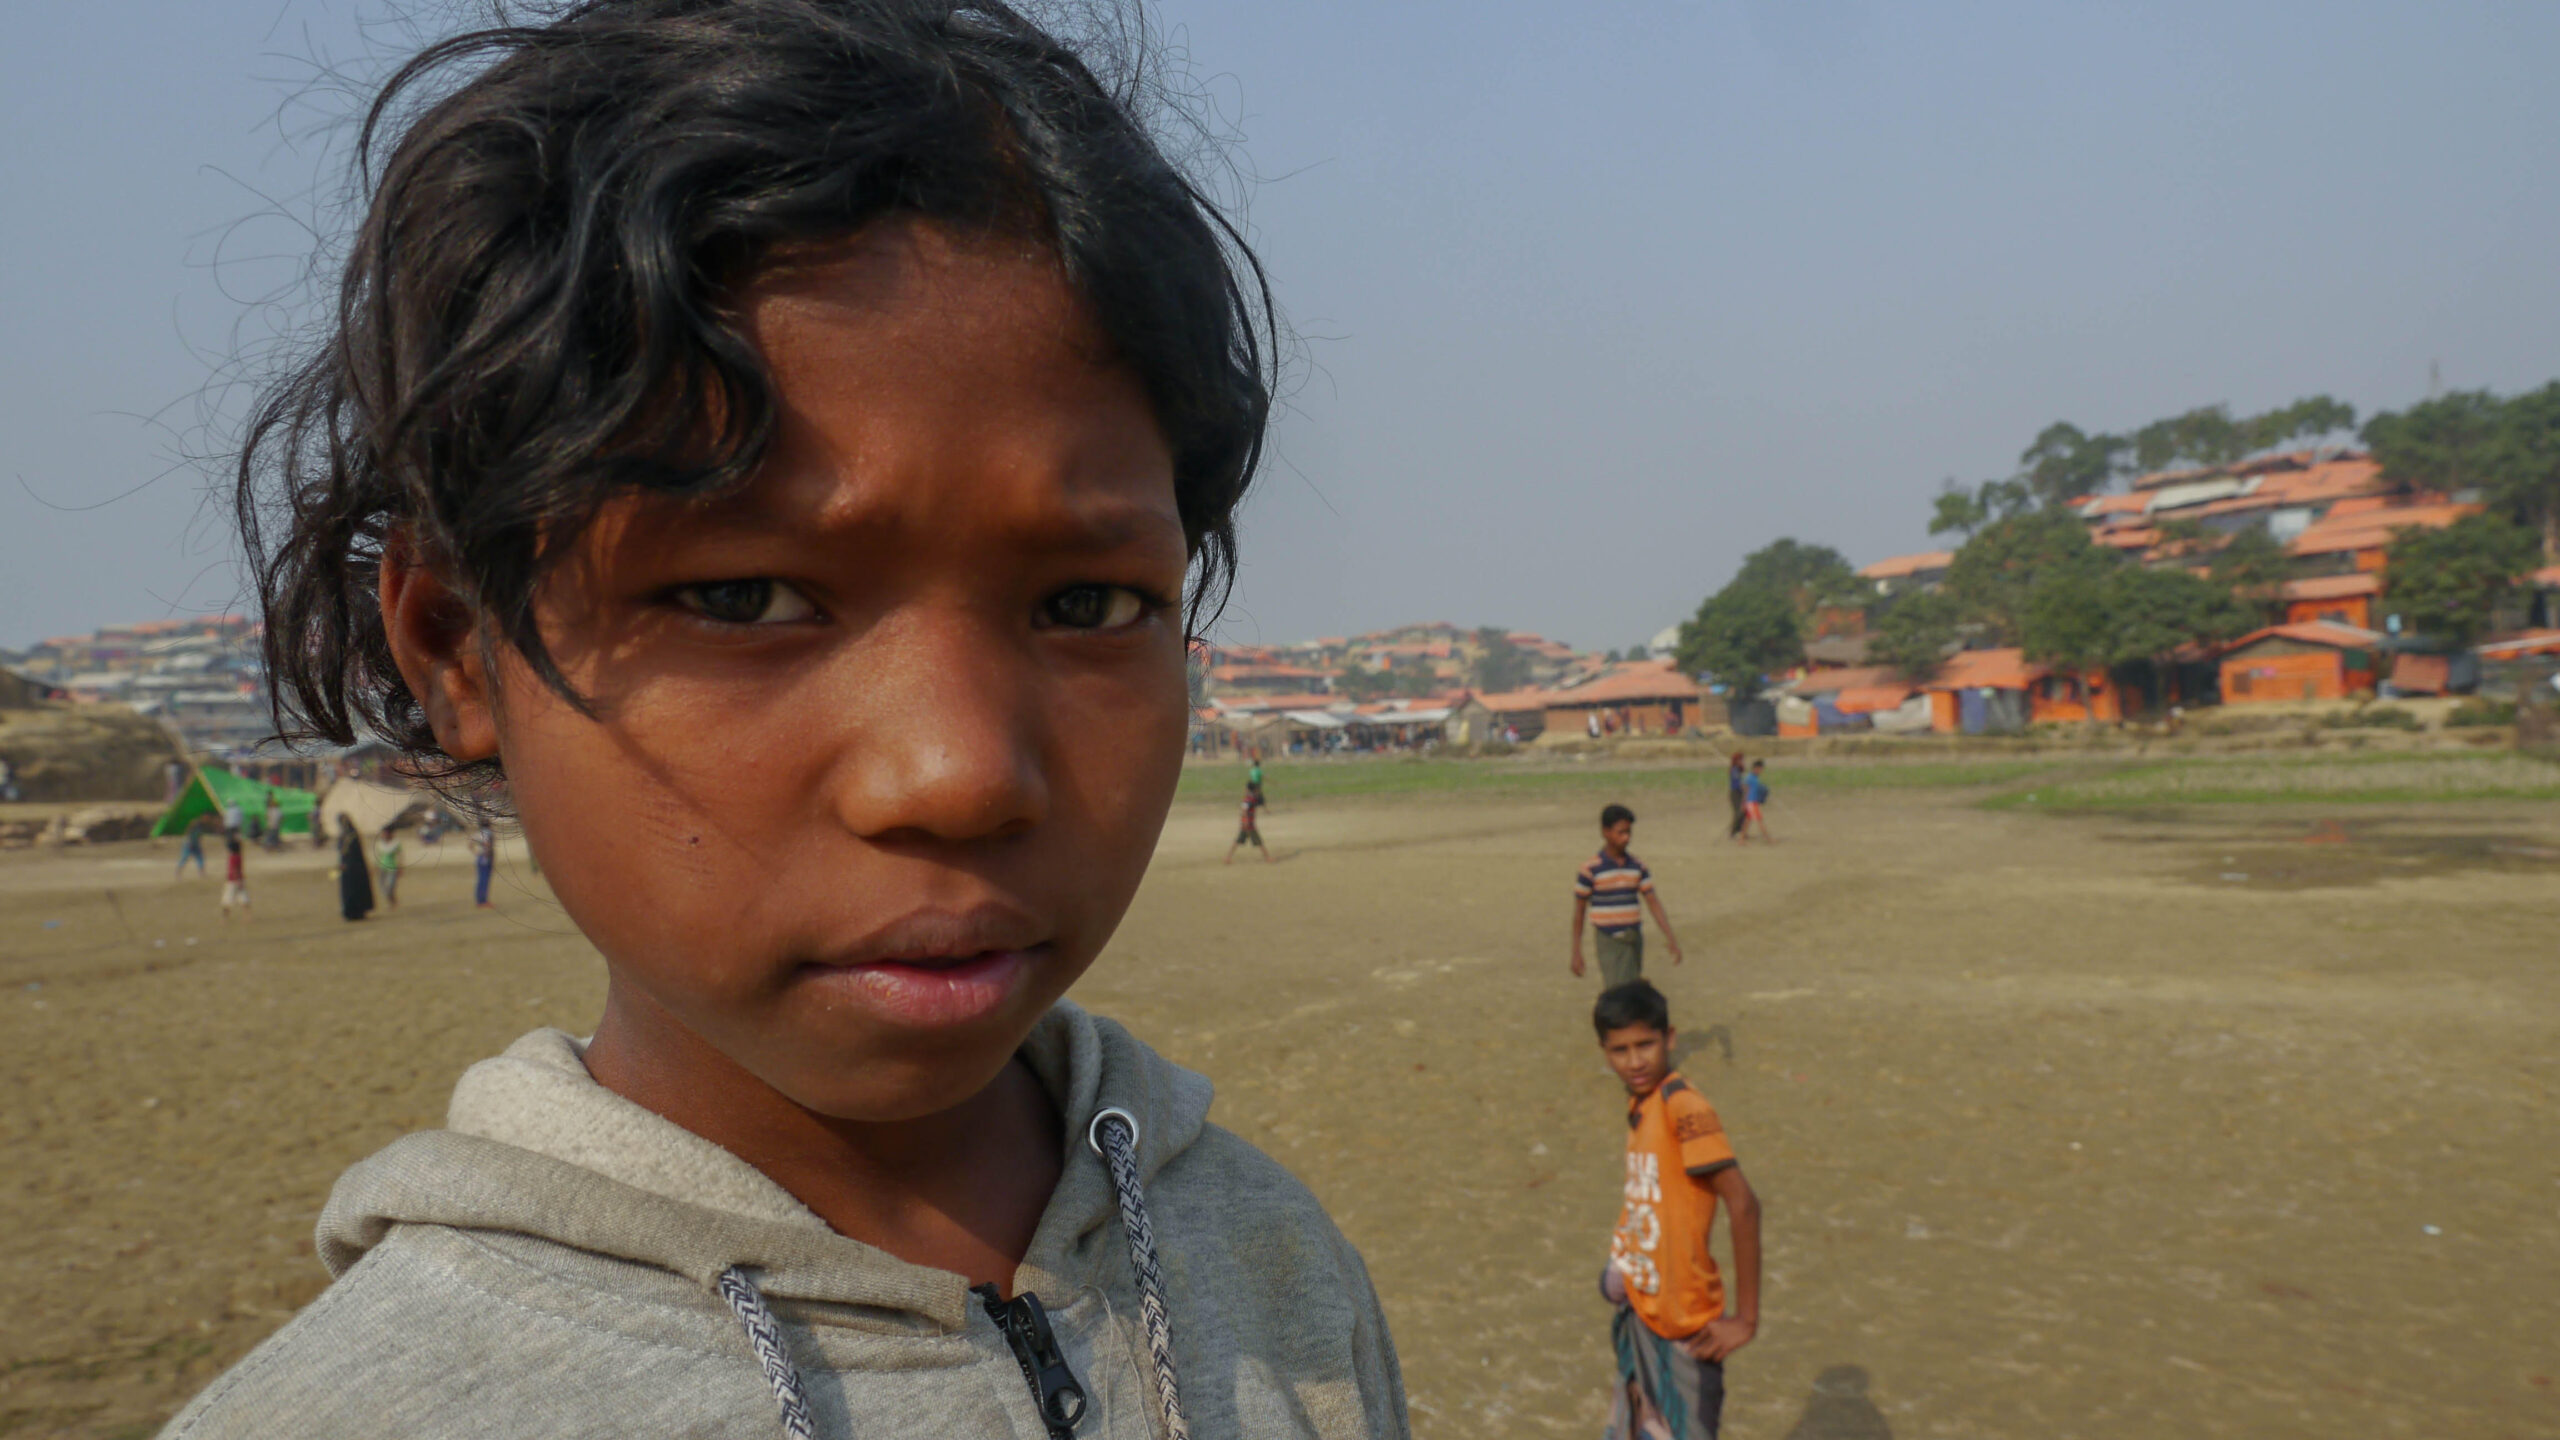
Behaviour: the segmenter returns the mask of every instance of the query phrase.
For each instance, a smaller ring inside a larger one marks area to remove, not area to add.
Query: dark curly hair
[[[1196,634],[1232,586],[1235,511],[1258,464],[1273,393],[1276,320],[1265,275],[1237,229],[1151,134],[1144,57],[1069,45],[1002,0],[587,0],[536,24],[503,24],[436,43],[395,72],[368,109],[357,147],[364,205],[323,342],[260,397],[237,464],[236,512],[265,615],[266,662],[280,732],[345,745],[367,726],[404,752],[415,772],[469,789],[499,777],[495,760],[466,766],[444,755],[392,659],[377,600],[384,546],[411,545],[549,685],[578,702],[535,628],[533,598],[545,567],[613,495],[641,489],[691,497],[742,484],[772,441],[778,411],[767,372],[724,301],[782,248],[834,240],[892,215],[1031,236],[1054,251],[1122,362],[1141,380],[1174,457],[1178,507],[1194,559],[1188,611]],[[1143,47],[1145,27],[1115,8],[1101,30]]]
[[[1667,998],[1648,981],[1638,979],[1603,991],[1596,1000],[1593,1016],[1595,1031],[1604,1042],[1612,1031],[1643,1025],[1665,1033],[1671,1029]]]

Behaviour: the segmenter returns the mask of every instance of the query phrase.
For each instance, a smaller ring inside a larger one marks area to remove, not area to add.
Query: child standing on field
[[[1756,825],[1764,842],[1775,843],[1766,826],[1765,811],[1770,793],[1765,777],[1765,761],[1756,759],[1751,762],[1750,770],[1745,782],[1744,827],[1741,838],[1749,839],[1749,827]]]
[[[241,836],[236,831],[226,834],[226,872],[221,898],[221,912],[225,921],[230,920],[232,907],[237,904],[244,920],[250,918],[250,898],[245,882],[245,858]]]
[[[1153,856],[1184,765],[1190,645],[1231,576],[1234,530],[1271,409],[1270,312],[1239,233],[1164,156],[1134,107],[1159,88],[1136,23],[1077,25],[1093,49],[1072,48],[1000,0],[584,0],[430,49],[369,111],[365,205],[329,333],[256,409],[238,502],[264,609],[267,671],[291,731],[345,745],[368,730],[480,810],[510,814],[538,871],[609,972],[591,1035],[539,1029],[462,1074],[440,1128],[405,1136],[341,1177],[318,1226],[331,1287],[173,1420],[172,1436],[630,1437],[1401,1440],[1410,1433],[1392,1342],[1361,1258],[1296,1179],[1211,1119],[1211,1085],[1065,997],[1114,934]]]
[[[1574,888],[1570,973],[1578,978],[1585,973],[1583,942],[1586,918],[1596,937],[1604,990],[1626,984],[1641,977],[1643,957],[1642,907],[1650,909],[1677,966],[1685,958],[1645,867],[1629,850],[1635,819],[1634,811],[1621,804],[1610,804],[1600,813],[1601,851],[1578,871]]]
[[[1755,1337],[1760,1311],[1762,1211],[1711,1103],[1670,1066],[1674,1033],[1664,996],[1646,981],[1606,990],[1595,1005],[1594,1022],[1604,1057],[1629,1094],[1622,1212],[1600,1288],[1617,1308],[1611,1329],[1619,1376],[1609,1440],[1715,1440],[1724,1399],[1724,1361]],[[1731,1309],[1708,1243],[1720,1203],[1728,1214],[1736,1275]]]
[[[386,825],[380,833],[376,857],[384,903],[388,907],[397,907],[397,892],[403,864],[403,846],[395,828]]]
[[[199,879],[206,873],[206,860],[203,847],[204,830],[207,824],[206,817],[199,815],[188,822],[182,833],[182,846],[177,858],[176,877],[183,878],[187,864],[191,860],[195,863]]]
[[[476,825],[470,845],[474,868],[474,889],[475,907],[488,908],[497,844],[494,829],[484,818]]]

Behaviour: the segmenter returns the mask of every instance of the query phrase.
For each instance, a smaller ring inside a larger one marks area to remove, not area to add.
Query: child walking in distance
[[[206,860],[203,847],[206,818],[200,815],[189,821],[182,834],[182,846],[177,858],[176,878],[183,878],[189,860],[194,862],[200,879],[206,872]]]
[[[1596,936],[1604,990],[1641,978],[1643,953],[1642,908],[1649,908],[1662,933],[1675,965],[1683,962],[1683,953],[1652,884],[1650,873],[1628,850],[1636,817],[1632,810],[1617,803],[1603,808],[1600,819],[1602,849],[1576,873],[1569,972],[1578,978],[1585,973],[1583,942],[1586,919]]]
[[[1769,833],[1764,813],[1770,792],[1765,778],[1764,761],[1754,759],[1746,780],[1744,809],[1746,825],[1742,838],[1747,840],[1750,826],[1756,826],[1763,842],[1774,843],[1774,837]]]
[[[1266,863],[1273,858],[1258,830],[1258,814],[1265,803],[1259,785],[1249,781],[1241,807],[1238,833],[1222,863],[1230,865],[1238,848],[1249,843],[1260,852]]]
[[[386,907],[397,908],[397,893],[403,865],[403,846],[396,829],[386,826],[380,833],[376,854],[377,869],[379,873],[383,900]]]
[[[235,905],[240,909],[243,921],[251,918],[249,893],[245,881],[245,863],[242,839],[236,831],[226,835],[226,873],[221,898],[222,918],[227,922]]]
[[[1755,1337],[1760,1311],[1761,1209],[1711,1103],[1671,1067],[1672,1030],[1666,999],[1650,983],[1639,981],[1602,992],[1593,1018],[1605,1059],[1629,1093],[1623,1208],[1602,1280],[1602,1295],[1617,1307],[1612,1329],[1619,1383],[1609,1435],[1612,1440],[1714,1440],[1724,1397],[1724,1360]],[[1728,1214],[1736,1275],[1732,1310],[1708,1244],[1720,1201]]]
[[[1252,260],[1140,123],[1153,62],[1070,47],[996,0],[600,0],[431,50],[374,109],[368,203],[325,345],[256,411],[240,498],[265,608],[268,672],[301,730],[343,743],[369,727],[463,800],[511,811],[549,887],[609,970],[592,1036],[537,1031],[462,1075],[441,1128],[401,1138],[342,1176],[318,1225],[332,1287],[174,1420],[173,1436],[1014,1437],[1132,1440],[1407,1436],[1395,1354],[1362,1261],[1301,1184],[1210,1118],[1210,1085],[1064,997],[1119,924],[1152,855],[1184,763],[1187,641],[1221,597],[1270,402],[1268,310]]]
[[[497,843],[494,828],[484,820],[476,826],[470,845],[474,867],[474,885],[475,907],[488,909],[491,904],[489,897],[494,868]]]

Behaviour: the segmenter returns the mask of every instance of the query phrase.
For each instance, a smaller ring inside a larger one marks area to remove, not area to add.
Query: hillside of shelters
[[[2467,641],[2405,625],[2389,594],[2392,549],[2414,533],[2441,531],[2491,508],[2475,493],[2432,489],[2395,478],[2367,451],[2337,448],[2275,453],[2220,467],[2195,467],[2140,475],[2123,490],[2066,502],[2094,545],[2144,567],[2215,575],[2217,557],[2251,541],[2280,558],[2280,571],[2264,581],[2264,623],[2214,643],[2190,643],[2148,664],[2084,667],[2030,660],[2022,647],[1958,645],[1934,668],[1872,663],[1868,609],[1832,605],[1801,669],[1770,690],[1774,733],[2015,733],[2039,724],[2112,723],[2215,705],[2289,704],[2544,690],[2560,662],[2560,565],[2525,573],[2489,615],[2486,632]],[[1880,558],[1855,572],[1880,606],[1945,587],[1958,552],[1938,550]]]

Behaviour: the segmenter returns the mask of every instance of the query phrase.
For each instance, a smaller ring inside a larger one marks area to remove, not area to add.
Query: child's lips
[[[849,965],[809,966],[815,983],[892,1022],[924,1029],[965,1024],[997,1010],[1012,994],[1037,960],[1047,953],[1046,945],[1023,949],[987,950],[964,956],[897,957]]]

